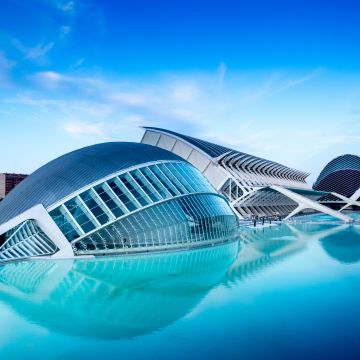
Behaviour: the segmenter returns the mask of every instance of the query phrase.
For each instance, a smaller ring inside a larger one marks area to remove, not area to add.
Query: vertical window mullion
[[[167,165],[170,165],[168,164],[159,164],[158,167],[160,168],[164,175],[166,175],[171,182],[176,186],[180,193],[187,194],[189,193],[188,189],[180,182],[178,178],[171,173],[171,171]],[[179,190],[182,189],[182,191]]]
[[[65,202],[64,206],[68,209],[69,212],[77,222],[85,233],[86,233],[95,229],[96,227],[91,219],[91,216],[86,213],[88,212],[85,211],[77,197],[75,197]]]
[[[147,195],[144,191],[131,175],[129,172],[122,177],[118,177],[119,180],[129,192],[130,193],[134,196],[142,208],[143,207],[153,203],[153,202]],[[139,203],[141,199],[146,205]],[[137,193],[139,197],[139,200],[136,196]],[[127,184],[125,182],[126,180]]]
[[[175,184],[170,178],[169,176],[165,174],[163,170],[161,169],[159,165],[155,164],[157,165],[154,165],[162,175],[164,177],[164,181],[169,185],[176,194],[177,195],[182,195],[182,193]]]
[[[181,169],[178,165],[178,163],[168,163],[167,165],[171,166],[174,170],[178,176],[179,180],[183,185],[184,187],[188,187],[189,188],[188,191],[189,193],[194,192],[196,192],[196,190],[194,186],[189,182],[185,176],[180,170]]]
[[[81,205],[79,206],[83,206],[85,210],[84,212],[90,219],[96,227],[100,227],[101,225],[99,221],[98,221],[96,217],[90,210],[83,200],[82,200],[80,196],[76,196],[76,200],[80,202]]]
[[[60,207],[62,207],[61,208],[71,220],[75,226],[77,231],[82,235],[86,234],[85,233],[79,224],[75,219],[68,209],[66,207],[63,203]],[[70,225],[72,225],[71,222]]]
[[[127,213],[128,213],[127,209],[125,209],[121,202],[119,202],[118,198],[110,191],[106,185],[106,183],[97,186],[93,188],[94,191],[109,209],[116,219],[122,216]]]
[[[147,167],[143,169],[141,169],[141,173],[147,178],[151,179],[147,181],[151,182],[152,185],[161,196],[162,199],[166,199],[174,197],[173,196],[168,190],[164,184],[161,181],[154,173],[151,169],[151,167]],[[164,195],[162,193],[163,191]]]
[[[95,202],[99,203],[98,204],[102,209],[105,213],[107,215],[113,220],[117,219],[116,218],[116,217],[112,212],[110,209],[96,192],[92,187],[90,190],[90,193]]]
[[[151,196],[147,193],[149,192],[155,199],[155,200],[150,199],[153,203],[158,201],[162,200],[162,197],[157,192],[150,184],[149,182],[140,171],[135,171],[134,173],[130,174],[134,179],[139,186],[146,194],[149,199],[150,197]],[[142,185],[140,183],[141,181]]]
[[[174,196],[180,195],[180,193],[177,189],[172,183],[163,173],[156,165],[153,165],[150,169],[150,170],[155,176],[162,185],[166,187],[167,191],[171,194],[171,197],[176,197]]]
[[[136,170],[141,174],[141,179],[144,183],[145,182],[149,189],[150,190],[152,189],[154,193],[158,196],[160,200],[163,199],[163,198],[156,188],[153,185],[149,180],[144,174],[145,173],[140,170],[145,170],[144,168]]]
[[[122,211],[126,214],[130,213],[129,212],[129,211],[126,207],[118,197],[107,182],[104,182],[103,184],[103,188],[104,190],[111,198]]]
[[[144,197],[148,200],[150,204],[154,203],[154,201],[149,197],[145,191],[135,179],[133,175],[130,173],[128,173],[128,175],[132,180],[138,187],[137,186],[136,190],[141,192]]]
[[[138,209],[143,207],[131,192],[130,192],[119,178],[120,177],[116,177],[114,180],[115,183],[123,194],[134,204],[135,202],[136,206],[134,206]]]

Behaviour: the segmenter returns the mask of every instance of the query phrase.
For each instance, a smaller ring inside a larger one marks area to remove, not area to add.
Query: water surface
[[[91,260],[33,261],[14,263],[0,267],[0,359],[96,359],[100,358],[171,359],[177,358],[234,359],[360,359],[360,227],[356,225],[299,224],[283,225],[260,229],[243,229],[238,240],[214,247],[181,252],[95,259]]]

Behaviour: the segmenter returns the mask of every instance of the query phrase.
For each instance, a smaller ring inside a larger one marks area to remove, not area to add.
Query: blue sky
[[[139,141],[142,134],[141,125],[160,126],[200,137],[312,172],[314,177],[332,157],[348,152],[360,154],[360,3],[356,1],[295,1],[250,0],[226,1],[171,1],[17,0],[2,0],[0,15],[0,171],[31,172],[44,163],[68,151],[94,143],[117,140]]]

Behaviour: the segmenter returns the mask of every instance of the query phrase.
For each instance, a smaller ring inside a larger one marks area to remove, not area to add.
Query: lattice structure
[[[9,231],[3,237],[4,241],[0,248],[0,262],[6,261],[15,260],[48,255],[52,255],[58,250],[56,246],[44,233],[32,220],[28,220]]]
[[[321,202],[329,204],[335,203],[346,204],[348,199],[342,198],[345,197],[354,201],[360,201],[360,157],[356,155],[347,154],[338,157],[329,162],[322,171],[314,184],[313,188],[317,190],[331,193],[321,198]],[[349,204],[349,206],[356,205],[356,204]]]

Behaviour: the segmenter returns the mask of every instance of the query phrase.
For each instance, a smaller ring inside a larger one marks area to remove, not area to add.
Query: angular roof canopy
[[[219,145],[206,141],[189,136],[178,133],[165,129],[154,127],[143,127],[144,129],[164,132],[182,139],[206,153],[209,156],[213,158],[220,156],[233,150],[229,148]]]
[[[42,204],[46,208],[47,208],[69,195],[94,182],[112,174],[140,164],[154,161],[169,160],[184,160],[176,155],[160,148],[144,144],[127,142],[109,142],[85,147],[71,152],[59,157],[36,170],[9,193],[0,204],[0,224],[5,222],[38,204]]]
[[[260,161],[268,165],[273,165],[274,171],[276,170],[279,174],[290,174],[300,177],[304,182],[309,173],[302,171],[290,168],[286,166],[273,161],[268,160],[252,155],[229,148],[206,141],[182,134],[170,130],[154,127],[142,127],[146,130],[164,133],[178,138],[188,143],[192,146],[198,149],[203,152],[211,158],[220,158],[225,161],[230,158],[234,159],[239,158],[238,164],[240,165],[245,162],[251,163],[260,162]]]

